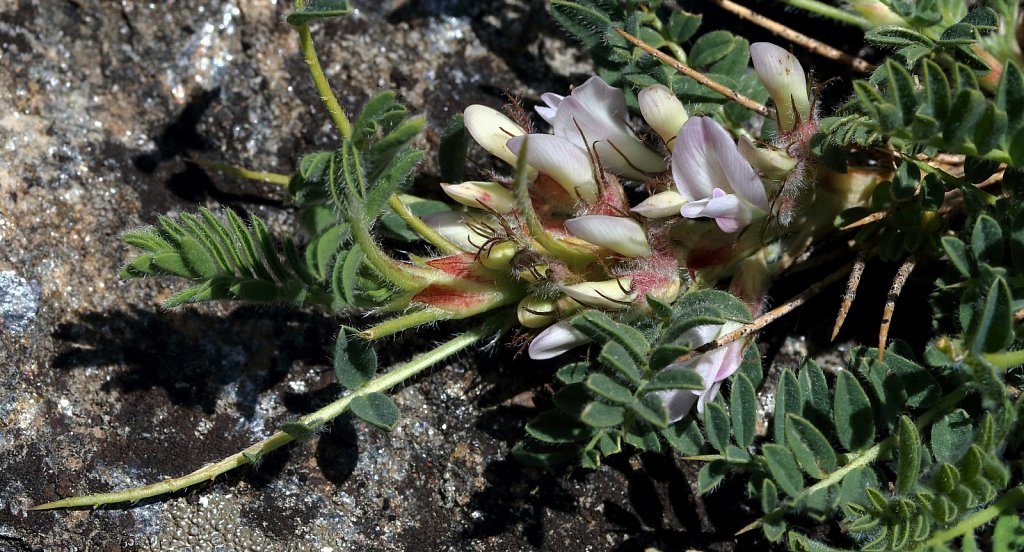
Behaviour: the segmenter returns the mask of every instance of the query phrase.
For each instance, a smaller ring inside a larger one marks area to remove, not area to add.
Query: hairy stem
[[[346,139],[351,137],[352,133],[351,125],[331,88],[320,64],[312,39],[311,33],[308,24],[303,23],[297,26],[300,42],[300,47],[305,61],[308,67],[315,86],[336,127],[341,135]],[[302,9],[305,4],[304,0],[296,0],[295,4],[297,9]]]
[[[294,440],[292,436],[279,430],[271,436],[233,455],[181,477],[165,480],[149,485],[117,492],[103,493],[69,498],[34,506],[30,510],[44,510],[60,508],[83,507],[140,500],[173,492],[209,480],[236,468],[250,463],[256,459]],[[396,368],[371,380],[363,387],[314,412],[299,418],[301,423],[312,426],[319,426],[344,413],[354,398],[376,392],[382,392],[413,377],[428,368],[461,351],[495,331],[495,325],[483,324],[456,337]]]
[[[366,330],[360,332],[359,336],[368,340],[374,340],[394,334],[404,330],[430,323],[452,318],[451,314],[429,309],[423,309],[406,314],[395,318],[389,319]]]
[[[288,175],[263,171],[255,171],[242,167],[221,162],[197,159],[187,159],[187,162],[191,162],[204,168],[217,171],[237,177],[283,186],[287,186],[292,178]]]
[[[1024,486],[1018,486],[1005,494],[988,507],[977,511],[966,517],[954,526],[944,530],[933,533],[930,539],[924,543],[925,547],[934,546],[939,546],[954,539],[965,535],[986,524],[1001,515],[1024,508]]]
[[[815,0],[782,0],[782,2],[791,6],[845,23],[857,26],[869,30],[872,26],[870,22],[863,18],[846,10]]]
[[[408,208],[399,195],[393,194],[389,199],[389,205],[396,214],[418,235],[445,254],[456,254],[462,252],[462,250],[425,223]]]

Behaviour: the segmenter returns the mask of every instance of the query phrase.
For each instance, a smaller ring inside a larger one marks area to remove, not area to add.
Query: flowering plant
[[[742,532],[759,527],[764,539],[798,550],[834,549],[809,537],[803,516],[820,523],[838,520],[844,531],[814,533],[861,549],[941,549],[951,542],[970,550],[981,539],[1012,549],[1023,528],[1016,512],[1024,503],[1018,431],[1023,408],[1019,325],[1024,316],[1024,203],[1020,199],[1024,153],[1024,78],[1015,28],[1021,10],[1001,0],[969,12],[964,2],[857,1],[849,13],[814,1],[786,2],[862,28],[869,43],[895,52],[872,64],[782,28],[794,42],[870,77],[852,80],[847,100],[836,106],[819,106],[818,88],[791,51],[775,44],[753,43],[720,29],[696,36],[702,18],[656,1],[553,0],[551,14],[590,49],[600,72],[565,94],[544,93],[533,117],[515,101],[505,109],[471,105],[444,132],[442,167],[461,175],[468,137],[502,163],[484,177],[447,179],[439,188],[455,206],[411,196],[409,183],[424,153],[410,146],[424,126],[387,92],[369,100],[354,121],[339,107],[316,59],[308,22],[345,13],[347,1],[297,2],[289,22],[296,26],[311,74],[340,136],[337,150],[306,155],[286,185],[309,235],[305,243],[274,239],[260,219],[202,211],[125,234],[125,241],[143,251],[124,270],[125,277],[174,276],[193,283],[168,301],[168,306],[223,298],[371,310],[378,322],[338,332],[333,371],[348,394],[234,456],[185,476],[138,489],[62,500],[39,509],[135,500],[182,488],[251,462],[292,440],[310,438],[320,426],[346,411],[386,431],[400,421],[398,408],[385,391],[474,343],[507,337],[533,360],[570,360],[555,372],[558,388],[512,451],[521,461],[547,467],[569,464],[592,468],[622,451],[674,452],[701,464],[695,488],[707,494],[729,475],[741,479],[760,514]],[[849,275],[832,338],[838,334],[869,259],[900,263],[885,303],[876,348],[855,346],[846,368],[825,370],[811,359],[764,374],[754,333]],[[373,341],[426,324],[476,317],[484,321],[397,368],[379,375]],[[932,294],[933,336],[918,348],[887,338],[899,294],[918,264]],[[769,309],[772,284],[823,268],[829,270],[793,298]],[[417,243],[418,254],[400,254],[382,245],[381,235]],[[714,3],[761,24],[780,25],[724,0]],[[552,132],[536,131],[541,119]]]

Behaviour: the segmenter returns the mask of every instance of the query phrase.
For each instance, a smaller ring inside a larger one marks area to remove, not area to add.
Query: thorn
[[[857,291],[866,263],[866,256],[863,250],[858,255],[851,271],[848,281],[842,304],[838,313],[833,330],[830,341],[834,341],[848,314],[850,308],[856,296]]]

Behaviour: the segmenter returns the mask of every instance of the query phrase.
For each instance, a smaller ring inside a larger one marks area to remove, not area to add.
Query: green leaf
[[[568,31],[573,34],[588,48],[592,49],[603,45],[606,30],[612,27],[612,21],[605,12],[593,6],[589,6],[566,0],[551,0],[550,12],[553,18]]]
[[[932,452],[935,457],[936,462],[954,464],[960,459],[969,447],[974,437],[974,430],[970,417],[964,409],[957,409],[944,415],[932,426],[930,443]]]
[[[948,115],[951,101],[950,85],[941,67],[931,60],[926,60],[923,65],[923,80],[925,95],[925,107],[928,114],[935,119],[941,121]]]
[[[848,450],[857,451],[867,448],[873,443],[875,434],[875,425],[871,405],[867,395],[854,375],[844,369],[838,375],[835,388],[834,407],[833,412],[836,432],[841,444]]]
[[[612,427],[617,426],[623,423],[625,410],[622,407],[610,405],[599,401],[595,401],[586,405],[579,416],[582,422],[592,427],[601,428]]]
[[[940,239],[944,251],[952,264],[963,277],[967,278],[971,277],[971,265],[968,256],[966,244],[955,237],[949,236],[944,236]]]
[[[913,79],[905,69],[890,58],[886,60],[885,64],[888,75],[888,82],[892,96],[902,116],[904,126],[908,126],[914,121],[914,115],[917,110],[917,101]]]
[[[609,341],[602,348],[598,361],[605,366],[613,370],[620,375],[633,386],[638,385],[641,381],[641,372],[633,358],[627,350],[619,343],[615,341]]]
[[[704,464],[698,473],[697,490],[699,494],[706,494],[712,490],[723,480],[728,468],[728,463],[722,460],[714,460]]]
[[[810,421],[817,427],[827,432],[831,427],[831,404],[829,390],[824,372],[818,364],[808,357],[802,362],[799,370],[798,379],[803,400],[803,410],[801,415]]]
[[[654,374],[651,378],[642,388],[642,393],[649,393],[654,391],[675,390],[704,390],[704,382],[700,375],[692,369],[684,367],[673,368],[664,369]]]
[[[792,454],[786,447],[774,443],[764,445],[762,451],[772,477],[782,491],[792,497],[796,497],[803,489],[803,476]]]
[[[591,438],[595,433],[594,429],[580,424],[574,420],[567,418],[565,414],[558,410],[547,410],[539,415],[526,425],[527,433],[538,440],[549,443],[569,443],[583,441]]]
[[[589,366],[589,362],[576,362],[564,366],[557,371],[555,375],[563,384],[579,383],[583,382],[587,377]]]
[[[992,536],[992,550],[1006,551],[1017,550],[1024,550],[1024,519],[1019,515],[1008,513],[999,516],[996,521]]]
[[[347,0],[306,0],[303,7],[295,10],[287,15],[286,20],[291,25],[298,26],[309,22],[316,19],[333,17],[345,15],[349,13],[351,9]]]
[[[657,429],[665,429],[668,425],[668,412],[661,398],[656,395],[648,394],[639,399],[633,401],[627,406],[635,415],[644,420]]]
[[[373,377],[377,370],[377,355],[372,345],[364,339],[358,337],[355,330],[343,327],[337,336],[334,353],[333,367],[336,378],[340,384],[351,390],[360,388]]]
[[[691,456],[699,454],[704,442],[704,438],[698,427],[694,417],[689,416],[660,431],[663,437],[669,445],[679,453],[685,456]]]
[[[1008,125],[1007,114],[991,103],[987,103],[984,111],[975,126],[971,139],[978,155],[984,155],[1002,144]]]
[[[154,255],[151,259],[152,265],[162,270],[165,274],[174,275],[188,279],[194,279],[197,277],[178,253],[171,252]]]
[[[633,393],[626,387],[620,384],[610,377],[602,373],[594,373],[589,376],[586,381],[586,385],[588,389],[597,395],[606,399],[614,403],[627,404],[633,401]]]
[[[816,479],[821,479],[837,469],[838,465],[836,455],[827,439],[810,421],[795,414],[786,414],[786,444],[800,465],[807,474]]]
[[[645,363],[651,345],[640,332],[634,328],[617,322],[605,313],[594,310],[587,310],[571,319],[570,323],[576,328],[598,343],[616,342],[623,346],[636,363]]]
[[[649,425],[642,422],[639,422],[632,425],[629,429],[623,436],[623,441],[642,451],[647,451],[657,453],[661,452],[661,443],[657,436],[656,430]]]
[[[974,88],[962,89],[957,95],[949,116],[943,122],[943,140],[950,148],[960,148],[965,141],[968,135],[975,127],[982,115],[986,107],[986,102],[983,94]]]
[[[922,459],[922,444],[916,426],[907,416],[900,416],[897,434],[897,449],[898,457],[896,490],[900,493],[910,493],[919,478]]]
[[[649,369],[657,372],[674,363],[677,358],[691,351],[691,347],[679,345],[662,345],[657,347],[652,351],[649,362]]]
[[[796,377],[790,369],[784,369],[780,377],[776,389],[776,398],[773,423],[773,434],[777,444],[786,445],[786,416],[791,413],[799,415],[803,412],[803,402],[800,385]]]
[[[1006,349],[1012,342],[1014,337],[1013,324],[1013,300],[1006,280],[1000,277],[995,277],[989,289],[982,310],[972,321],[972,326],[969,333],[972,352],[976,354],[996,352]]]
[[[671,41],[677,44],[682,44],[691,38],[698,29],[702,21],[702,15],[698,14],[692,14],[682,10],[672,10],[665,31],[667,38]]]
[[[1024,74],[1018,64],[1010,59],[1004,66],[1004,70],[994,99],[996,106],[1008,115],[1007,134],[1013,136],[1024,124]]]
[[[418,164],[424,155],[423,151],[415,149],[407,149],[392,157],[382,170],[366,198],[365,215],[371,219],[376,219],[393,193],[397,193],[403,189],[412,176]]]
[[[715,449],[723,454],[730,443],[729,437],[730,431],[729,417],[722,405],[716,402],[705,403],[704,414],[704,418],[705,430],[709,441]]]
[[[349,407],[353,414],[368,423],[385,431],[391,431],[398,422],[400,414],[397,406],[391,398],[379,391],[355,397],[351,402]]]
[[[752,444],[756,434],[757,411],[758,405],[756,392],[753,385],[745,375],[738,373],[731,379],[730,400],[730,412],[732,419],[733,432],[737,445],[744,450]]]

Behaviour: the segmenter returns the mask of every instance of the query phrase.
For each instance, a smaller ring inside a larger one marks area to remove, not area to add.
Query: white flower
[[[688,201],[680,208],[680,214],[687,218],[712,217],[723,232],[734,233],[748,226],[752,221],[765,215],[770,208],[763,183],[751,166],[741,155],[728,133],[717,123],[706,117],[695,117],[689,119],[680,130],[672,157],[672,173],[678,192]]]
[[[631,218],[602,215],[587,215],[564,221],[565,228],[574,235],[592,244],[604,247],[626,257],[651,257],[652,253],[643,226]]]
[[[618,278],[599,282],[586,282],[567,286],[563,285],[558,287],[561,291],[582,305],[607,310],[622,310],[630,307],[635,300],[637,295],[631,288],[631,278]]]
[[[517,206],[514,194],[509,190],[500,184],[495,182],[468,181],[458,184],[441,184],[443,191],[456,202],[467,206],[479,208],[486,208],[500,214],[505,214],[514,210]]]
[[[758,148],[747,136],[742,136],[738,143],[738,149],[740,153],[750,164],[754,168],[767,178],[778,181],[784,181],[796,167],[797,161],[791,157],[784,151],[776,148],[768,147]]]
[[[667,86],[657,84],[642,89],[638,94],[638,101],[641,112],[645,120],[651,127],[663,139],[670,150],[674,148],[674,141],[682,124],[688,119],[688,115],[683,105],[675,94]]]
[[[516,156],[508,148],[506,144],[510,138],[526,134],[525,130],[507,116],[491,108],[481,105],[471,105],[464,110],[465,126],[476,142],[481,145],[484,149],[512,166],[516,165]]]
[[[686,203],[686,199],[680,194],[673,190],[669,190],[652,195],[630,210],[646,218],[663,218],[679,214],[681,206]]]
[[[659,173],[665,169],[664,158],[640,143],[626,123],[628,113],[623,92],[619,89],[610,86],[596,75],[577,88],[567,97],[545,92],[541,97],[546,105],[537,107],[536,111],[552,126],[554,135],[565,139],[586,150],[593,149],[599,157],[602,164],[614,173],[636,180],[646,180],[651,173]]]
[[[723,380],[732,375],[739,367],[742,360],[743,346],[741,341],[735,341],[724,346],[698,356],[680,364],[671,364],[663,370],[691,369],[699,373],[704,383],[704,390],[671,390],[657,392],[669,412],[669,422],[675,422],[686,416],[696,402],[698,413],[703,414],[705,405],[715,398]],[[679,341],[688,342],[695,348],[710,342],[737,328],[741,325],[732,321],[723,325],[714,324],[698,326],[684,332]]]
[[[798,60],[791,54],[779,46],[765,42],[759,42],[750,45],[750,53],[756,74],[773,99],[778,115],[780,128],[785,131],[794,130],[797,121],[807,122],[810,118],[810,107],[804,70]]]
[[[542,360],[552,358],[576,347],[593,341],[582,332],[566,322],[559,322],[550,326],[535,337],[531,342],[528,349],[529,357],[534,360]]]
[[[518,155],[524,142],[529,138],[529,146],[527,150],[527,163],[535,169],[552,177],[568,192],[571,197],[578,198],[591,205],[598,200],[598,188],[590,158],[584,149],[563,138],[547,134],[530,134],[532,135],[512,138],[507,141],[507,147],[514,155]]]

